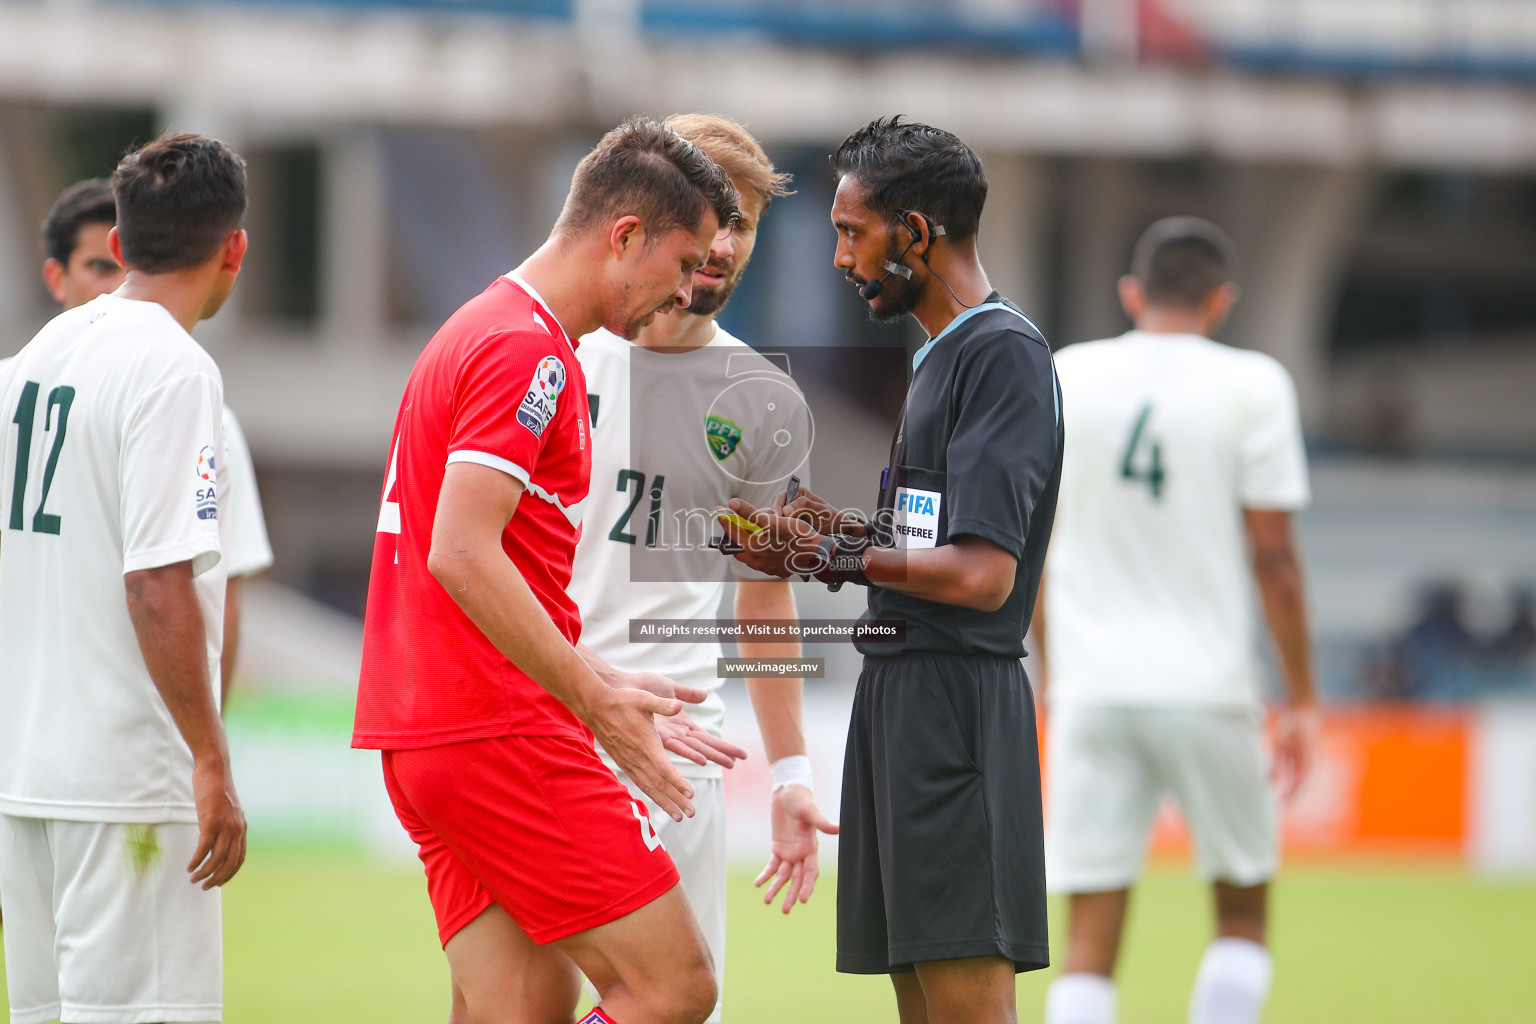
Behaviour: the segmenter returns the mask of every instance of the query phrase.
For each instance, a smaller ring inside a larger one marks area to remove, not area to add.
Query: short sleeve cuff
[[[1242,498],[1242,504],[1244,508],[1256,510],[1298,512],[1310,506],[1310,493],[1304,492],[1280,492],[1245,494]]]
[[[498,470],[516,479],[525,487],[529,485],[531,477],[529,471],[509,460],[492,454],[469,450],[461,450],[450,453],[447,459],[447,464],[462,463],[470,463]]]
[[[191,542],[138,552],[132,552],[125,555],[123,569],[124,574],[172,565],[185,561],[191,561],[192,576],[198,577],[219,563],[221,556],[217,536],[206,540]]]
[[[988,523],[969,520],[948,523],[948,538],[951,543],[957,538],[963,536],[974,536],[993,544],[1018,559],[1022,558],[1025,546],[1025,539],[1005,532]]]

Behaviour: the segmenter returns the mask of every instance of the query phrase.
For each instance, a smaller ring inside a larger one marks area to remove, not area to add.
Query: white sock
[[[1049,984],[1045,1004],[1045,1024],[1116,1024],[1116,992],[1114,983],[1109,977],[1085,972],[1062,973]]]
[[[1198,971],[1192,995],[1189,1019],[1190,1024],[1257,1024],[1270,987],[1273,969],[1271,956],[1263,945],[1243,938],[1225,937],[1214,940],[1206,950]]]

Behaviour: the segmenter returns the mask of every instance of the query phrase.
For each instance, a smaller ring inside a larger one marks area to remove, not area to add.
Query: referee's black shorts
[[[837,971],[864,974],[910,971],[915,963],[997,955],[1013,960],[1018,972],[1049,966],[1038,745],[1031,689],[1019,659],[985,655],[915,654],[866,660],[855,697],[845,756],[837,894]]]

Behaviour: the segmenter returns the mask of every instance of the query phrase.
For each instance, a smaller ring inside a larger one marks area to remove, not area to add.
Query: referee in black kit
[[[1048,966],[1040,778],[1032,694],[1020,660],[1051,530],[1061,469],[1062,437],[1059,393],[1049,348],[1035,325],[990,286],[974,245],[988,185],[978,156],[950,132],[893,118],[877,120],[849,136],[832,159],[838,185],[831,215],[838,234],[835,262],[881,321],[912,314],[930,337],[914,359],[914,371],[873,519],[834,510],[809,491],[762,511],[733,500],[732,510],[766,527],[751,536],[726,522],[738,558],[770,574],[808,573],[834,587],[851,582],[869,587],[867,619],[906,621],[903,643],[859,643],[865,661],[854,702],[844,770],[838,888],[838,971],[891,974],[903,1024],[1014,1024],[1014,973]]]

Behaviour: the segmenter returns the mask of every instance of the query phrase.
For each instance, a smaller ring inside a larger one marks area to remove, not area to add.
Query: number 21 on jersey
[[[1153,412],[1153,405],[1149,402],[1141,406],[1134,421],[1121,463],[1120,474],[1124,479],[1146,484],[1154,501],[1160,499],[1166,479],[1162,458],[1161,442],[1150,437],[1147,428]]]

